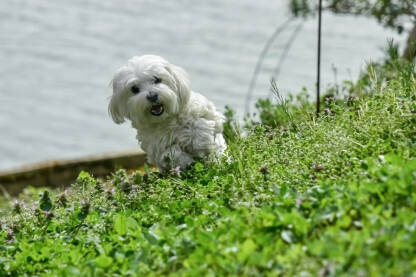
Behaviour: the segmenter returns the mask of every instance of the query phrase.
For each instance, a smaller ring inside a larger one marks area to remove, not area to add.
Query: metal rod
[[[317,116],[319,116],[320,110],[320,81],[321,61],[321,35],[322,15],[322,0],[319,0],[318,15],[318,38],[317,57],[317,84],[316,106],[316,110]]]

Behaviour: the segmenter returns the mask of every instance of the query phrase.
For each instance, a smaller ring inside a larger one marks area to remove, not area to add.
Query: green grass
[[[97,180],[84,171],[66,193],[52,193],[32,197],[38,202],[15,206],[8,216],[1,219],[0,244],[0,276],[129,276],[154,275],[193,276],[409,276],[416,273],[416,86],[414,66],[392,61],[381,66],[371,66],[357,84],[347,83],[331,90],[332,96],[326,98],[325,113],[316,118],[311,104],[302,95],[290,102],[260,101],[258,105],[260,120],[252,118],[245,120],[249,129],[244,137],[233,135],[233,121],[227,121],[228,157],[214,164],[197,163],[180,177],[162,177],[153,172],[128,174],[120,169],[107,180]],[[350,95],[342,98],[343,91]]]

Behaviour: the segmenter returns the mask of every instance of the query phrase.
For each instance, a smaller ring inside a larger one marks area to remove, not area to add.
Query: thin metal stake
[[[316,98],[317,96],[316,103],[317,103],[316,110],[317,116],[319,116],[320,110],[320,79],[321,59],[321,35],[322,15],[322,0],[319,0],[318,15],[318,40],[317,59],[317,93]]]

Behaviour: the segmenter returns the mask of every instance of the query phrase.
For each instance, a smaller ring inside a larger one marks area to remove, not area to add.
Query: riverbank
[[[83,172],[65,193],[44,193],[32,203],[15,203],[9,217],[2,218],[0,236],[0,275],[86,276],[99,275],[162,275],[185,276],[194,275],[315,276],[406,276],[415,272],[416,226],[416,82],[414,66],[392,58],[382,65],[369,67],[358,83],[335,87],[326,95],[324,112],[319,118],[315,117],[314,108],[305,95],[297,98],[296,103],[260,101],[258,106],[261,122],[254,119],[247,121],[248,133],[243,137],[237,136],[229,111],[226,132],[229,139],[228,158],[213,164],[196,163],[191,169],[176,176],[162,177],[153,172],[127,174],[126,170],[116,170],[110,179],[102,180]]]
[[[47,161],[24,166],[9,170],[0,171],[0,196],[15,196],[22,192],[27,187],[32,187],[37,188],[42,187],[59,188],[63,189],[73,183],[81,171],[87,171],[97,177],[103,178],[107,176],[116,169],[123,168],[129,170],[137,169],[143,166],[146,160],[146,155],[141,149],[137,148],[124,151],[87,156],[74,159]]]

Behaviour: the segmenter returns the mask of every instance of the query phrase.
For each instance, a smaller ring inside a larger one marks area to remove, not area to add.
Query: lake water
[[[131,56],[151,53],[163,56],[170,61],[185,68],[190,76],[193,89],[206,95],[222,110],[227,104],[242,114],[244,110],[244,99],[259,54],[273,31],[289,17],[285,0],[217,0],[205,1],[183,0],[170,1],[132,0],[115,1],[105,0],[1,0],[0,5],[0,170],[46,159],[68,158],[88,154],[120,150],[137,146],[134,130],[127,124],[115,125],[107,114],[107,104],[111,91],[108,85],[114,71],[125,63]],[[333,65],[338,69],[337,79],[355,79],[365,60],[377,60],[383,55],[380,49],[386,45],[387,38],[392,37],[399,41],[405,39],[379,27],[375,21],[363,18],[334,16],[325,12],[323,20],[323,83],[334,82]],[[314,90],[316,45],[316,20],[305,22],[283,64],[277,79],[279,87],[284,93],[298,91],[304,86]],[[254,91],[253,99],[267,96],[270,76],[277,64],[284,48],[300,21],[295,21],[288,26],[271,47]]]

